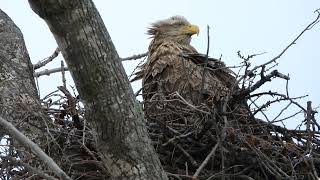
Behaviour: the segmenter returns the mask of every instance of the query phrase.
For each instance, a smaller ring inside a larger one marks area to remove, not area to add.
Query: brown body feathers
[[[231,71],[225,67],[224,63],[218,60],[209,58],[205,71],[206,56],[198,54],[194,47],[190,45],[191,36],[199,32],[198,27],[189,23],[186,19],[180,16],[174,16],[174,17],[154,23],[148,32],[153,38],[149,48],[148,58],[142,70],[143,88],[143,96],[146,115],[156,115],[160,113],[162,108],[152,102],[163,100],[175,100],[177,95],[188,103],[193,106],[198,106],[205,105],[212,108],[216,103],[230,91],[235,82],[235,78],[231,75]],[[175,106],[179,106],[176,102]]]

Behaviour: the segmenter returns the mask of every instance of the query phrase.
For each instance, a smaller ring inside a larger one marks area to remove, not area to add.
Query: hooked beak
[[[183,33],[192,35],[197,34],[198,35],[200,30],[198,29],[200,28],[196,25],[186,25],[188,26],[184,26],[182,29],[182,31]]]

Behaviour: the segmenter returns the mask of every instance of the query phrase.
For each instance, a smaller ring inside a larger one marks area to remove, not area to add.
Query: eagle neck
[[[173,41],[169,39],[161,38],[157,38],[155,37],[151,42],[149,46],[149,56],[153,54],[161,45],[165,44],[169,44],[171,42],[173,44],[177,45],[177,47],[183,51],[185,51],[187,53],[195,53],[197,52],[195,48],[193,47],[188,43],[180,43]]]

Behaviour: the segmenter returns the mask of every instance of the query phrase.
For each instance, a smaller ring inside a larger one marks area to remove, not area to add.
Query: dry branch
[[[55,59],[59,54],[60,52],[59,48],[57,47],[53,54],[45,59],[41,61],[40,61],[36,64],[34,66],[34,70],[38,69],[44,66]]]
[[[296,44],[297,40],[307,31],[312,29],[315,25],[319,23],[320,16],[320,12],[319,9],[314,12],[318,14],[317,15],[316,18],[301,31],[290,44],[283,49],[279,54],[270,60],[265,63],[264,63],[260,65],[256,66],[246,73],[248,74],[252,74],[256,70],[259,68],[265,67],[265,66],[270,64],[274,62],[280,58],[287,50],[295,44]],[[246,77],[244,76],[239,78],[237,83],[238,83]]]
[[[49,76],[51,74],[60,72],[69,71],[68,67],[64,67],[64,66],[60,68],[46,69],[38,72],[34,72],[34,77],[39,77],[44,75],[48,75]],[[54,59],[58,54],[60,52],[58,48],[57,49],[53,55],[49,56],[46,60],[40,62],[34,65],[34,70],[39,69],[37,68],[43,67]],[[141,53],[143,54],[134,55],[129,57],[123,58],[121,58],[121,61],[135,60],[140,59],[147,56],[149,54],[145,53]]]
[[[45,75],[49,75],[53,73],[61,72],[63,70],[60,68],[56,68],[52,69],[46,69],[42,71],[38,72],[36,72],[34,73],[34,77],[39,77]],[[68,68],[66,67],[63,68],[64,71],[68,71]]]
[[[265,68],[262,68],[261,77],[261,79],[254,84],[243,90],[240,90],[239,94],[236,96],[245,97],[254,91],[259,88],[264,84],[271,81],[271,78],[275,78],[276,77],[281,78],[287,80],[291,79],[287,76],[281,73],[276,70],[274,70],[269,74],[265,76],[263,74],[263,69]]]
[[[56,175],[62,179],[67,180],[71,180],[71,178],[55,163],[53,159],[46,154],[38,145],[33,142],[12,125],[12,124],[1,117],[0,118],[0,124],[8,133],[10,135],[26,148],[29,149],[46,164],[50,167],[50,168]]]
[[[144,53],[135,55],[129,56],[131,57],[121,58],[121,61],[135,60],[140,59],[147,56],[148,54],[148,52],[146,52]]]

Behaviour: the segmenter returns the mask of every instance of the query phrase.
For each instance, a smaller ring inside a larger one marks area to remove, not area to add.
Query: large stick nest
[[[261,120],[250,116],[245,116],[228,112],[224,112],[218,108],[214,111],[204,105],[200,107],[196,107],[185,101],[179,94],[175,94],[169,97],[162,97],[156,98],[147,106],[157,107],[158,111],[153,114],[148,113],[147,119],[148,123],[148,129],[155,148],[165,169],[168,173],[170,179],[271,179],[315,179],[317,173],[320,174],[319,143],[319,134],[313,125],[313,130],[309,129],[305,130],[290,130]],[[306,119],[305,123],[313,123],[308,121],[314,121],[312,113],[310,120]]]

